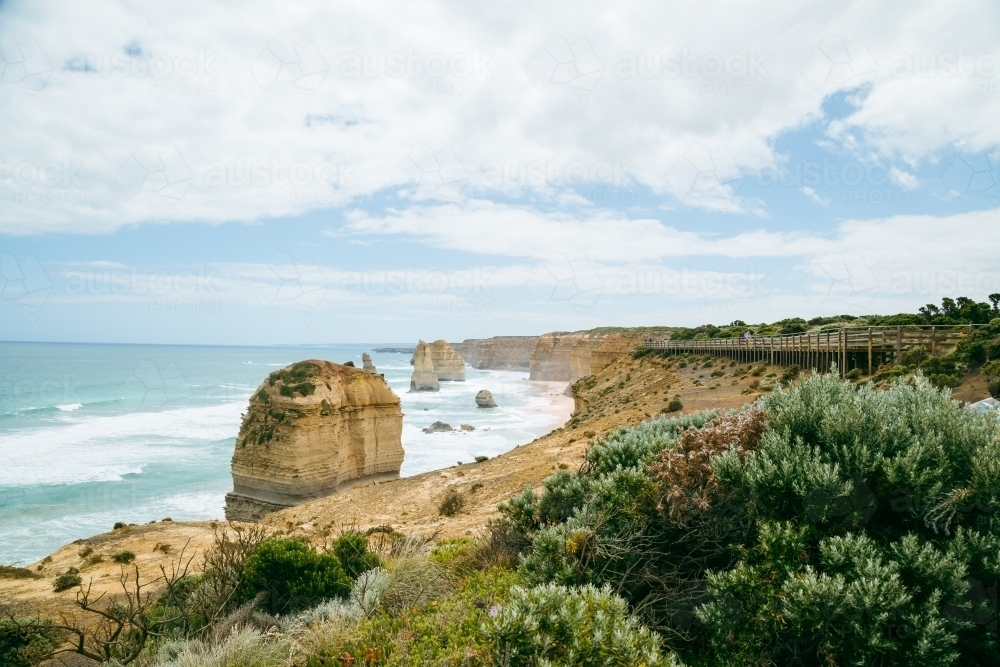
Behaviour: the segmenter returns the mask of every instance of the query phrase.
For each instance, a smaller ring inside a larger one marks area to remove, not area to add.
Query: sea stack
[[[307,360],[271,373],[250,399],[249,409],[243,418],[232,461],[234,490],[226,496],[226,519],[255,522],[265,514],[369,482],[398,478],[404,453],[401,445],[402,415],[399,399],[380,376],[363,370],[321,360]]]
[[[413,358],[413,372],[411,376],[410,391],[439,391],[440,387],[433,361],[431,346],[421,340],[416,347]]]
[[[362,353],[363,370],[375,373],[376,369],[372,361],[371,356],[367,353]]]
[[[466,381],[465,361],[462,356],[453,349],[451,345],[444,340],[438,340],[430,345],[434,368],[439,381]]]
[[[493,408],[497,407],[494,399],[490,391],[482,388],[475,396],[475,401],[478,408]]]

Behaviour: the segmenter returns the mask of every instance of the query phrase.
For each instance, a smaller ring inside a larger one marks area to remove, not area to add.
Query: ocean
[[[372,352],[373,345],[241,347],[31,343],[0,343],[0,564],[29,564],[74,540],[110,530],[115,522],[142,523],[169,517],[175,520],[223,519],[224,494],[231,490],[230,461],[240,421],[251,394],[271,371],[303,359],[316,358],[361,365],[361,354],[367,351],[402,403],[404,461],[400,474],[408,476],[473,459],[478,455],[495,456],[548,431],[556,419],[539,410],[550,403],[527,379],[527,372],[467,370],[467,382],[443,382],[440,393],[409,393],[410,354]],[[476,431],[426,434],[421,429],[438,420],[451,424],[472,423]],[[500,409],[478,410],[473,399],[478,390],[486,388],[494,394]]]

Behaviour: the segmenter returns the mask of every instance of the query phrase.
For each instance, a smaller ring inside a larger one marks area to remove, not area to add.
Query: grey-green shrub
[[[678,525],[661,503],[665,491],[646,467],[663,448],[675,447],[683,427],[702,428],[712,417],[657,420],[615,434],[591,450],[578,482],[563,474],[549,479],[537,500],[528,491],[500,507],[506,520],[526,531],[531,542],[521,553],[519,571],[526,584],[609,585],[691,665],[802,664],[998,665],[996,585],[1000,579],[1000,426],[994,416],[973,413],[922,377],[878,391],[827,375],[804,378],[801,384],[760,400],[768,425],[756,445],[738,452],[732,448],[709,458],[712,480],[719,488],[709,507]],[[540,506],[559,506],[563,522],[541,521]]]
[[[661,654],[658,637],[630,615],[627,603],[607,589],[599,589],[592,586],[568,587],[550,584],[528,589],[513,587],[509,602],[491,611],[492,620],[486,627],[487,638],[494,643],[494,663],[515,667],[540,665],[584,667],[607,667],[664,666],[678,663]]]

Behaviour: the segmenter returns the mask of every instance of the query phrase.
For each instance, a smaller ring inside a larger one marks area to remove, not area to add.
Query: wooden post
[[[868,376],[871,376],[873,372],[872,359],[872,328],[868,326],[867,354],[868,364]]]
[[[902,330],[900,326],[897,326],[897,331],[896,350],[894,362],[897,366],[900,362],[900,358],[902,353]]]
[[[845,328],[842,328],[840,335],[840,364],[839,362],[840,370],[840,377],[843,378],[846,373],[846,340],[847,334]]]

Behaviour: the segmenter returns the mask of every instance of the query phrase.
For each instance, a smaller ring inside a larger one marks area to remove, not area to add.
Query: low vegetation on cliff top
[[[137,622],[154,628],[132,662],[145,665],[605,665],[998,665],[996,590],[1000,571],[1000,426],[995,417],[973,413],[922,378],[881,391],[828,376],[811,376],[796,387],[780,389],[741,412],[656,418],[595,440],[580,471],[559,470],[538,490],[528,489],[504,503],[485,536],[433,543],[384,530],[349,534],[324,547],[277,536],[221,540],[202,573],[177,578]],[[40,652],[66,630],[22,618],[6,636],[27,638],[20,650]],[[135,627],[122,637],[139,637]]]

